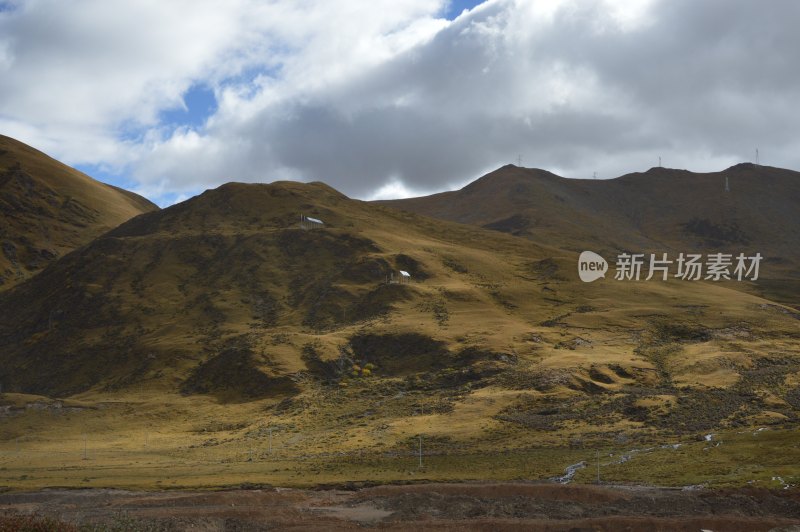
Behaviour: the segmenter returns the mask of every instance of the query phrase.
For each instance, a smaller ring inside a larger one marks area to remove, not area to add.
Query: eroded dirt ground
[[[342,486],[328,489],[308,490],[272,488],[201,491],[132,492],[117,490],[45,490],[36,492],[0,494],[0,530],[22,514],[57,520],[68,530],[93,529],[166,531],[337,530],[372,528],[383,530],[609,530],[757,531],[762,530],[800,531],[800,494],[794,490],[773,491],[750,489],[721,490],[599,486],[534,483],[463,483],[398,485],[368,487]]]

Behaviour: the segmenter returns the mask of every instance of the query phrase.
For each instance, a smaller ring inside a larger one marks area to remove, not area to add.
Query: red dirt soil
[[[65,531],[77,530],[78,525],[107,525],[116,530],[237,531],[280,529],[280,530],[800,531],[800,492],[736,489],[734,490],[681,489],[545,484],[543,482],[387,485],[374,487],[341,486],[332,489],[296,490],[269,487],[260,490],[129,492],[119,490],[44,490],[30,493],[0,493],[0,531],[13,530],[21,516],[57,520]],[[33,530],[58,530],[53,521]]]

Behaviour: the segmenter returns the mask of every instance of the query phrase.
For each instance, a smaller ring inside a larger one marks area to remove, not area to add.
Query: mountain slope
[[[84,392],[107,393],[143,388],[163,394],[210,395],[223,402],[282,400],[311,392],[318,384],[335,385],[364,377],[363,368],[369,369],[369,380],[446,397],[490,386],[503,390],[526,390],[525,399],[496,414],[511,423],[534,423],[516,413],[529,411],[529,402],[578,401],[595,408],[613,397],[622,398],[630,413],[614,409],[615,423],[664,424],[659,413],[670,404],[683,424],[691,422],[688,409],[711,386],[727,390],[721,420],[737,411],[739,421],[768,409],[792,420],[793,372],[800,374],[798,314],[767,300],[737,291],[737,283],[671,282],[630,283],[609,281],[586,285],[576,279],[574,254],[494,231],[436,220],[350,199],[323,184],[283,183],[268,185],[228,184],[173,207],[139,216],[64,257],[42,273],[0,296],[0,378],[5,390],[61,396]],[[326,227],[307,231],[297,227],[301,213],[323,219]],[[414,283],[388,284],[386,278],[401,269],[411,272]],[[755,369],[764,364],[779,381],[763,381]],[[770,393],[770,404],[753,399],[760,393]],[[688,406],[674,403],[676,397],[689,398]],[[642,405],[633,404],[642,397],[651,398]]]
[[[440,299],[440,286],[429,286],[427,280],[448,270],[445,261],[487,261],[483,254],[516,251],[516,239],[482,231],[455,224],[444,223],[354,201],[322,184],[279,183],[271,185],[228,184],[170,208],[139,216],[56,262],[51,268],[0,297],[1,342],[5,357],[0,379],[19,391],[66,394],[97,386],[118,387],[144,380],[171,391],[206,392],[241,398],[261,396],[271,386],[290,390],[286,376],[307,369],[326,370],[316,357],[331,359],[361,330],[379,331],[387,315],[399,305],[427,322],[434,311],[423,305],[430,296]],[[246,373],[257,366],[264,375],[247,385],[235,374],[219,375],[231,363]],[[306,231],[297,227],[300,213],[324,219],[325,229]],[[387,277],[401,269],[412,272],[415,285],[386,284]],[[492,297],[489,289],[470,287],[462,297],[479,302]],[[441,340],[408,337],[435,352],[444,352]],[[497,309],[487,309],[512,328],[516,320]],[[541,254],[532,243],[520,249],[532,256]],[[416,326],[396,326],[393,330],[411,333]],[[376,339],[365,336],[366,346]]]
[[[137,215],[157,209],[151,202],[133,193],[98,182],[83,174],[14,139],[0,135],[0,290],[4,290],[37,273],[59,256],[87,243],[104,232]]]
[[[286,457],[320,460],[324,468],[305,476],[312,482],[347,455],[362,468],[345,478],[409,478],[405,465],[396,470],[362,460],[362,453],[408,463],[424,435],[426,452],[446,460],[460,455],[454,466],[471,478],[494,478],[500,469],[517,478],[522,470],[507,458],[538,464],[534,478],[549,478],[613,441],[624,449],[660,448],[665,443],[690,442],[712,432],[771,426],[779,441],[793,441],[800,416],[800,312],[740,289],[737,282],[618,282],[608,279],[585,285],[576,278],[576,253],[475,226],[449,222],[347,198],[324,184],[278,183],[267,185],[230,183],[174,206],[138,216],[59,259],[38,275],[0,294],[0,440],[10,449],[20,436],[34,451],[37,483],[64,485],[65,447],[99,446],[95,468],[161,480],[164,467],[208,472],[216,484],[234,481],[226,472],[232,458],[246,471],[265,471],[253,454],[276,452],[281,471],[291,471]],[[680,470],[695,471],[695,459],[710,456],[699,441],[689,458],[682,447],[664,460],[682,459]],[[774,463],[771,447],[747,455],[756,464]],[[300,230],[300,214],[324,220],[324,228]],[[387,283],[387,277],[402,269],[413,275],[410,284]],[[87,464],[75,453],[77,483],[88,476]],[[274,481],[277,469],[271,465],[258,482]],[[789,475],[794,469],[771,469],[762,475]],[[677,483],[697,483],[696,476],[678,475]],[[751,478],[732,458],[737,478]],[[712,475],[726,475],[714,461]]]
[[[566,179],[545,171],[508,165],[484,176],[460,190],[418,198],[384,201],[379,203],[438,218],[486,227],[578,252],[587,248],[613,257],[618,251],[683,253],[701,252],[760,253],[765,257],[761,287],[767,295],[778,296],[784,302],[797,305],[800,293],[800,233],[797,229],[800,218],[800,172],[741,163],[722,172],[701,174],[682,170],[657,168],[608,180]],[[727,178],[729,191],[724,191]]]

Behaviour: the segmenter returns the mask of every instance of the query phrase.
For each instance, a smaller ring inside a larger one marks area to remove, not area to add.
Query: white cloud
[[[421,195],[419,192],[411,190],[407,187],[398,179],[392,179],[381,186],[365,199],[372,200],[394,199],[415,197]]]
[[[0,15],[0,130],[73,163],[101,164],[127,172],[138,190],[163,198],[175,198],[229,181],[322,180],[357,197],[385,197],[452,187],[523,155],[526,165],[543,167],[577,177],[617,175],[655,165],[659,154],[667,165],[707,171],[750,158],[756,145],[768,146],[771,164],[800,167],[795,145],[797,62],[800,39],[792,24],[800,13],[800,3],[778,0],[764,6],[743,0],[646,0],[490,0],[451,22],[438,18],[446,1],[411,0],[193,1],[30,0]],[[160,112],[181,106],[186,89],[199,82],[213,88],[218,106],[202,128],[160,124]]]

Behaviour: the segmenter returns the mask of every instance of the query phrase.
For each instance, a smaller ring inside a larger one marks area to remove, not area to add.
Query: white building
[[[309,217],[301,214],[300,225],[301,228],[306,230],[324,227],[324,223],[320,220],[316,218]]]
[[[398,274],[399,275],[395,276],[395,272],[390,273],[389,283],[404,284],[410,282],[411,276],[407,271],[402,270],[398,270]]]

